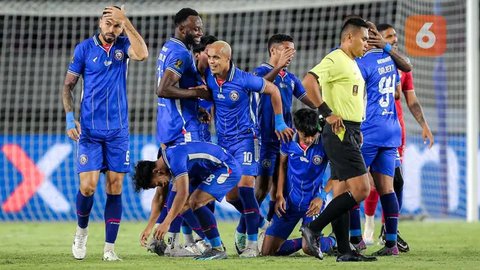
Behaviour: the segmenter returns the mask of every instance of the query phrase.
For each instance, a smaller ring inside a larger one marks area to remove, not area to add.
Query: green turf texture
[[[71,246],[76,225],[72,223],[0,223],[0,269],[149,269],[155,270],[160,269],[207,269],[211,270],[216,269],[274,269],[278,270],[309,269],[322,269],[326,267],[337,269],[402,269],[406,270],[421,269],[480,269],[480,223],[469,224],[459,221],[436,221],[412,222],[402,221],[400,226],[404,239],[408,241],[411,249],[410,253],[403,253],[396,257],[379,257],[378,262],[352,263],[336,263],[333,257],[325,257],[323,261],[304,255],[301,251],[289,257],[263,257],[251,259],[241,259],[236,255],[233,242],[234,223],[219,223],[220,233],[227,248],[229,259],[217,261],[198,262],[190,258],[174,258],[160,257],[155,254],[148,253],[139,245],[138,238],[144,227],[144,223],[122,222],[116,245],[117,254],[124,260],[120,262],[102,262],[102,258],[104,235],[104,223],[91,223],[89,227],[89,234],[86,259],[78,261],[71,256]],[[367,249],[367,255],[375,251],[381,247],[375,244]],[[294,237],[300,236],[296,229]],[[377,230],[381,227],[377,224]]]

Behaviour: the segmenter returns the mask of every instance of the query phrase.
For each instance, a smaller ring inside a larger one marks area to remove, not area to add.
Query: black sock
[[[319,216],[315,220],[308,224],[308,227],[315,232],[320,232],[330,223],[345,213],[348,215],[348,211],[357,204],[357,203],[349,192],[346,192],[333,199]],[[347,232],[348,230],[348,221],[347,223]]]
[[[350,213],[346,212],[332,222],[332,227],[336,237],[338,252],[341,254],[345,254],[351,251],[349,241],[349,214]]]

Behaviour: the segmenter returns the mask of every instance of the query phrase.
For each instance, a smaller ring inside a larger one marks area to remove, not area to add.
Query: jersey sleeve
[[[168,166],[172,174],[172,177],[174,180],[179,177],[183,175],[188,174],[187,161],[186,163],[187,160],[184,154],[176,148],[166,152],[168,154],[166,154],[168,162]]]
[[[280,149],[280,154],[284,156],[288,156],[289,154],[289,148],[290,142],[284,143],[285,142],[281,142]]]
[[[181,78],[187,66],[190,64],[191,58],[188,51],[181,51],[177,52],[173,52],[169,55],[165,61],[165,64],[166,70],[169,70],[174,73],[179,77]]]
[[[255,69],[253,72],[254,75],[257,76],[262,77],[266,75],[266,73],[267,75],[269,71],[266,67],[260,66],[256,68]]]
[[[249,91],[261,93],[265,92],[264,91],[266,86],[266,82],[264,78],[263,80],[263,77],[259,77],[249,73],[244,72],[244,81],[246,89]]]
[[[335,67],[333,59],[327,55],[320,63],[308,72],[313,75],[317,78],[318,84],[323,85],[332,81],[333,79],[333,74]]]
[[[307,95],[306,91],[301,82],[296,76],[293,76],[294,86],[293,93],[295,97],[299,100],[300,100],[306,96]]]
[[[403,92],[409,91],[413,91],[414,89],[414,85],[412,72],[410,71],[411,72],[406,72],[402,73],[401,82],[402,85],[401,86]]]
[[[85,66],[85,52],[83,44],[81,43],[76,46],[74,50],[74,54],[69,65],[68,70],[67,72],[79,77],[83,74]]]

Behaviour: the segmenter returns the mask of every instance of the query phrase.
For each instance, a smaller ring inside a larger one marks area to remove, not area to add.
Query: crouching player
[[[190,142],[168,147],[157,161],[139,161],[135,168],[135,174],[133,178],[136,189],[147,189],[157,187],[166,187],[171,179],[176,190],[175,199],[164,220],[156,229],[155,238],[162,239],[167,232],[172,221],[180,214],[188,209],[192,209],[200,224],[208,240],[210,246],[196,259],[203,260],[223,259],[227,257],[217,227],[217,223],[213,214],[205,205],[214,200],[221,201],[228,191],[238,184],[241,174],[241,168],[234,158],[219,146],[204,142]],[[194,170],[196,175],[201,170],[202,178],[190,175]],[[192,187],[193,192],[190,194],[189,188]]]
[[[262,255],[287,256],[301,249],[308,255],[312,255],[302,238],[287,240],[289,236],[299,221],[303,218],[303,223],[309,223],[315,215],[320,214],[326,195],[323,190],[322,179],[327,163],[327,158],[322,145],[317,122],[318,117],[315,111],[308,109],[300,109],[294,113],[294,123],[296,130],[293,140],[287,143],[282,143],[280,151],[280,163],[278,174],[278,187],[276,196],[275,215],[269,228],[267,229],[265,239],[262,246]],[[328,252],[335,244],[335,239],[331,237],[320,237],[322,252]]]

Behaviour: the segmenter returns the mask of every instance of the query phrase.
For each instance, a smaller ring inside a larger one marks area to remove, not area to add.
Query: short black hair
[[[135,171],[133,176],[132,178],[134,186],[134,188],[136,192],[140,192],[142,190],[149,189],[150,187],[153,175],[153,171],[155,167],[155,162],[153,161],[142,160],[137,163],[135,167]]]
[[[293,118],[295,127],[298,131],[300,131],[306,135],[304,136],[314,136],[319,132],[318,125],[318,116],[316,111],[307,108],[303,108],[298,110],[294,113],[294,114]]]
[[[204,51],[207,45],[209,45],[219,40],[218,39],[218,38],[212,35],[205,35],[204,37],[203,35],[199,44],[193,46],[193,51],[194,53],[198,53]]]
[[[274,43],[275,44],[276,44],[284,42],[294,42],[293,37],[289,36],[291,35],[283,34],[273,34],[269,39],[267,43],[267,48],[270,53],[270,49]]]
[[[355,16],[345,21],[342,27],[341,32],[341,37],[343,38],[344,33],[348,28],[352,27],[363,28],[361,27],[368,29],[369,27],[367,23],[364,19],[360,17],[360,18]]]
[[[390,28],[394,29],[395,28],[391,25],[386,23],[380,23],[382,24],[378,24],[377,27],[378,32],[381,32],[386,30]]]
[[[174,18],[174,22],[175,26],[178,26],[185,22],[189,16],[199,16],[198,12],[196,10],[189,8],[182,8],[181,10],[177,12]]]

